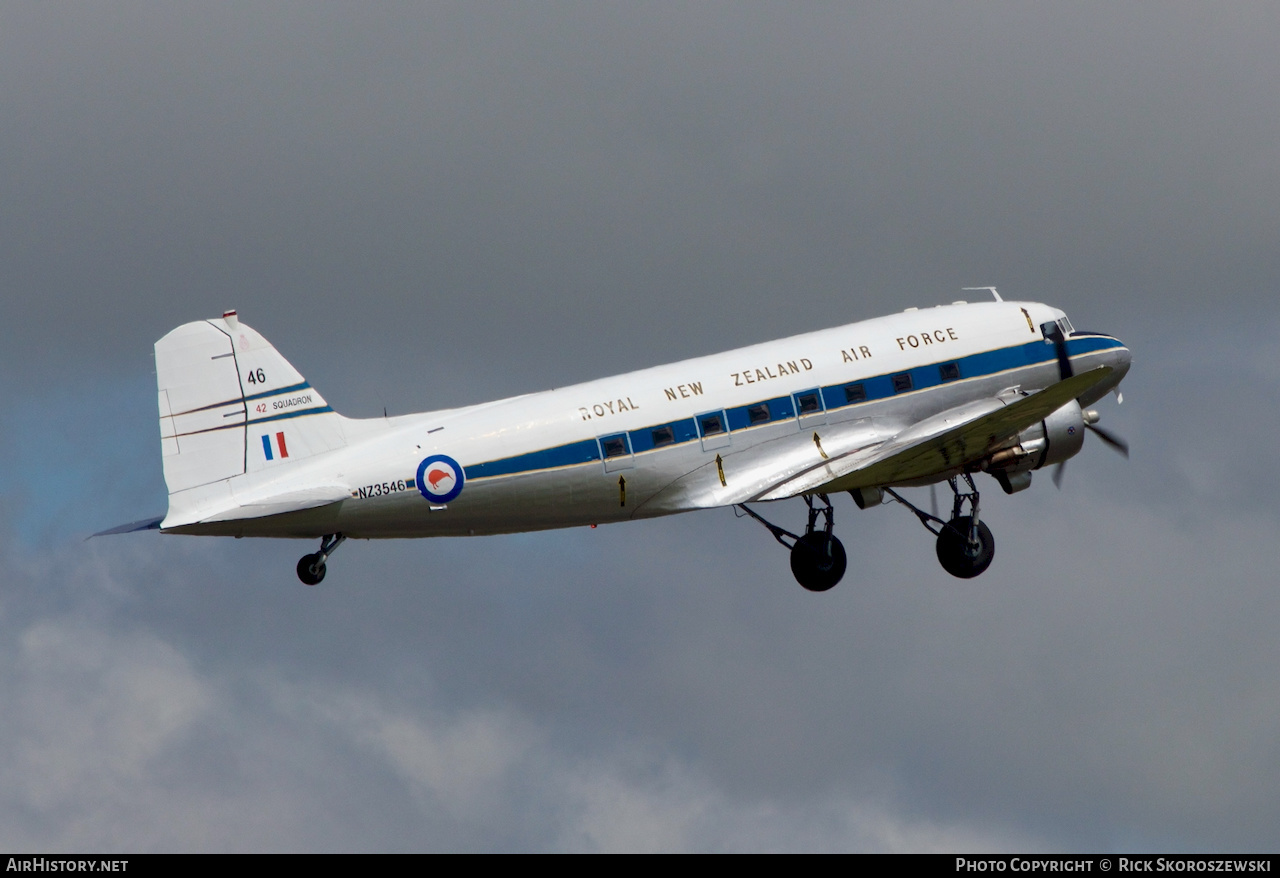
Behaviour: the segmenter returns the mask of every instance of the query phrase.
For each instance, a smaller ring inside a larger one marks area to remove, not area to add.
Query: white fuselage
[[[354,538],[409,537],[503,533],[611,522],[721,505],[715,498],[743,466],[767,453],[815,445],[812,433],[833,444],[882,441],[937,413],[1017,387],[1033,392],[1060,380],[1054,346],[1041,335],[1040,324],[1063,317],[1063,312],[1038,303],[983,302],[915,310],[562,388],[465,408],[384,419],[345,422],[346,447],[282,467],[272,488],[282,493],[316,484],[338,484],[350,493],[342,502],[297,512],[166,528],[172,532],[245,536],[315,537],[338,532]],[[1080,401],[1087,405],[1114,388],[1127,370],[1130,352],[1118,341],[1102,334],[1073,333],[1067,345],[1076,368],[1111,365],[1116,373]],[[462,466],[461,491],[442,504],[429,499],[423,483],[434,471],[419,465],[438,455]]]

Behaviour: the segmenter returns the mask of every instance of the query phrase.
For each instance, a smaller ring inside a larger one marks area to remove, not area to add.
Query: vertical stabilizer
[[[188,323],[165,335],[155,346],[164,473],[171,499],[170,512],[183,503],[173,495],[190,491],[190,500],[201,506],[198,497],[226,491],[191,490],[310,457],[346,445],[343,421],[297,371],[259,333],[239,321],[233,310],[219,319]]]

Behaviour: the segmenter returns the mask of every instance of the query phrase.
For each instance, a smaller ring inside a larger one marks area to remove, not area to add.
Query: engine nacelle
[[[1086,419],[1085,414],[1077,401],[1073,400],[1060,408],[1038,423],[1019,434],[1014,445],[996,452],[990,459],[985,467],[989,472],[1010,475],[1024,472],[1063,462],[1078,453],[1083,445]]]

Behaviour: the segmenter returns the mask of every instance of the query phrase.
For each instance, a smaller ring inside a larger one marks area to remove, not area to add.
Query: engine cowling
[[[1002,475],[1007,477],[1063,462],[1078,453],[1083,445],[1086,421],[1084,412],[1078,402],[1073,400],[1018,435],[1014,444],[993,454],[985,468],[999,479]]]

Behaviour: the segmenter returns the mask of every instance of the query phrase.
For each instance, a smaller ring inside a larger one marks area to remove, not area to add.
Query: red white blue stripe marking
[[[277,432],[274,438],[281,460],[289,457],[284,434],[283,432]],[[273,460],[273,447],[272,438],[269,434],[265,434],[261,437],[265,458],[269,461]]]

